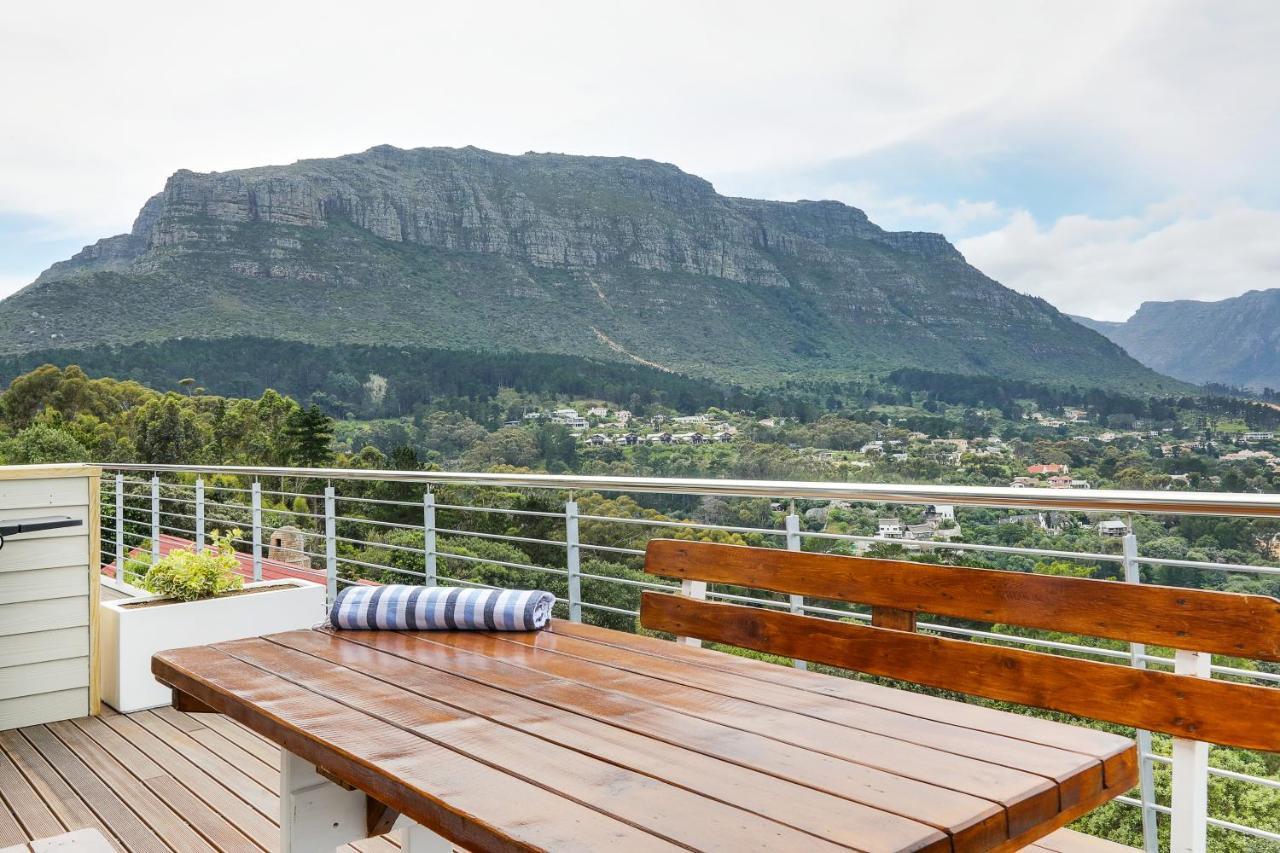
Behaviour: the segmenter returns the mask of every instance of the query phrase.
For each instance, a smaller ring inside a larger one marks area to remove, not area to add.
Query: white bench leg
[[[402,817],[394,824],[399,835],[402,853],[451,853],[454,849],[451,842],[421,825]]]
[[[327,853],[342,845],[366,837],[366,796],[360,790],[348,790],[320,775],[313,765],[286,750],[281,750],[280,803],[281,853]]]

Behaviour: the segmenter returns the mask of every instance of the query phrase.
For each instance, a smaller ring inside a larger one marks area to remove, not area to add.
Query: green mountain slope
[[[1092,321],[1086,318],[1073,318],[1108,337],[1141,362],[1164,374],[1197,383],[1215,382],[1242,388],[1280,388],[1280,288],[1261,291],[1250,291],[1240,296],[1213,302],[1186,300],[1143,303],[1131,318],[1123,322]]]
[[[105,239],[47,270],[36,282],[0,304],[0,353],[194,337],[252,336],[318,343],[382,344],[464,350],[543,352],[636,363],[719,380],[764,386],[795,377],[844,379],[906,366],[1151,392],[1178,387],[1038,299],[1012,292],[970,266],[940,234],[885,232],[855,209],[835,202],[775,202],[722,197],[705,181],[666,164],[628,159],[532,154],[515,157],[469,149],[397,149],[384,146],[357,155],[224,173],[177,172],[143,208],[130,234]]]

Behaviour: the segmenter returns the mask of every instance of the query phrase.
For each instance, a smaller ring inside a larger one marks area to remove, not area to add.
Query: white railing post
[[[195,484],[195,547],[197,552],[203,550],[205,543],[205,484],[203,478],[197,477]]]
[[[114,478],[115,494],[115,563],[116,569],[115,578],[116,582],[127,582],[125,571],[124,514],[124,473],[117,473]]]
[[[575,500],[569,499],[565,505],[568,597],[569,601],[569,614],[571,622],[582,622],[579,527],[579,509]]]
[[[333,485],[325,487],[324,496],[324,509],[326,569],[326,586],[327,604],[332,605],[337,593],[336,519],[335,500],[335,491]]]
[[[424,559],[424,584],[428,586],[435,586],[437,582],[436,508],[434,494],[429,490],[424,493],[423,500]]]
[[[791,505],[790,511],[785,520],[786,528],[786,542],[787,550],[797,552],[802,550],[802,540],[800,534],[800,517],[795,513],[794,501]],[[804,614],[804,598],[800,595],[789,595],[790,612],[799,615]],[[793,661],[793,666],[798,669],[807,669],[807,662],[797,659]]]
[[[1205,853],[1207,843],[1208,743],[1174,736],[1172,746],[1171,853]],[[1175,673],[1200,678],[1210,678],[1211,654],[1175,649]]]
[[[157,474],[152,476],[151,483],[151,562],[153,564],[159,561],[161,552],[160,545],[161,530],[160,525],[160,480]]]
[[[262,580],[263,553],[262,548],[262,523],[261,484],[256,478],[251,485],[251,523],[252,527],[251,536],[252,541],[253,581],[257,582]]]
[[[1155,808],[1154,760],[1149,757],[1152,753],[1152,737],[1150,731],[1139,729],[1136,734],[1139,757],[1139,785],[1143,839],[1143,850],[1147,853],[1159,853],[1158,826],[1158,814]],[[1131,530],[1122,539],[1124,579],[1126,583],[1141,584],[1141,579],[1136,536]],[[1130,643],[1130,659],[1132,667],[1146,669],[1146,645],[1141,643]]]

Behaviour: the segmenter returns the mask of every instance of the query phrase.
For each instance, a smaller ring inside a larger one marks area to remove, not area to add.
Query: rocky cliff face
[[[1243,388],[1280,388],[1280,289],[1248,292],[1240,296],[1215,302],[1184,300],[1165,302],[1146,302],[1125,322],[1101,322],[1078,318],[1085,324],[1104,334],[1141,362],[1165,374],[1196,383],[1215,382]]]
[[[213,174],[179,171],[145,204],[130,234],[107,238],[49,269],[30,287],[0,305],[0,350],[13,351],[58,345],[244,333],[308,340],[356,340],[551,351],[651,362],[673,369],[747,381],[802,374],[841,377],[905,365],[1071,381],[1096,368],[1147,384],[1160,380],[1040,300],[1013,293],[972,268],[940,234],[885,232],[858,210],[836,202],[778,202],[721,197],[707,181],[665,164],[631,159],[532,154],[514,157],[472,149],[399,149],[383,146],[352,156]]]

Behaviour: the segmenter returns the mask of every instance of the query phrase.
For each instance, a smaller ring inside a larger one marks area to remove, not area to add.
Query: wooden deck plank
[[[0,846],[9,847],[23,843],[26,839],[25,832],[15,816],[9,809],[0,795]]]
[[[132,746],[152,757],[165,768],[166,772],[212,810],[223,817],[239,831],[265,850],[276,851],[279,845],[278,808],[269,815],[264,815],[182,753],[150,732],[131,717],[117,714],[105,718],[106,724]]]
[[[28,839],[52,836],[66,831],[66,827],[54,814],[6,753],[0,747],[0,799],[20,825]]]
[[[113,835],[87,805],[17,729],[0,732],[0,747],[20,770],[38,797],[58,819],[63,828],[58,832],[89,828],[97,829],[107,836]]]
[[[247,728],[220,714],[205,714],[205,723],[211,730],[215,731],[278,773],[280,768],[280,759],[279,748]]]
[[[268,641],[254,639],[222,643],[214,647],[263,670],[368,715],[506,771],[510,775],[541,784],[583,804],[673,842],[699,850],[722,846],[737,850],[813,849],[833,851],[840,848],[821,836],[801,832],[748,810],[672,785],[663,778],[643,774],[602,760],[590,752],[576,751],[442,703],[424,698],[388,681],[376,679],[359,669],[336,665]],[[876,848],[864,847],[888,817],[881,815],[842,841],[862,849],[902,849],[901,837],[893,847],[881,839]],[[915,823],[915,841],[941,834]]]
[[[273,641],[332,660],[466,710],[614,762],[678,782],[724,800],[744,804],[803,829],[856,833],[867,816],[887,827],[904,816],[970,840],[982,840],[993,827],[999,839],[1006,835],[1003,811],[991,803],[787,745],[592,688],[565,683],[489,659],[441,647],[438,654],[413,660],[398,655],[419,651],[412,637],[388,633],[347,633],[339,637],[318,632],[298,632],[272,637]],[[907,803],[920,808],[912,818],[902,814]]]
[[[135,853],[169,853],[172,848],[113,792],[102,781],[81,758],[72,753],[45,725],[22,728],[21,733],[57,771],[71,788],[109,829],[111,835],[118,839],[124,847]]]
[[[207,803],[200,799],[149,757],[98,718],[81,718],[73,723],[102,749],[113,757],[137,779],[178,814],[191,824],[192,828],[216,847],[223,850],[244,850],[256,845],[250,839]]]
[[[132,715],[132,719],[139,725],[177,751],[274,823],[278,819],[277,791],[262,784],[186,733],[175,728],[158,715],[148,711]]]
[[[47,724],[47,728],[97,776],[107,788],[118,796],[123,794],[123,802],[168,846],[182,853],[189,851],[215,851],[214,847],[192,829],[186,820],[166,804],[147,786],[138,784],[136,778],[114,758],[76,726],[68,721]],[[132,851],[135,846],[126,842]]]

